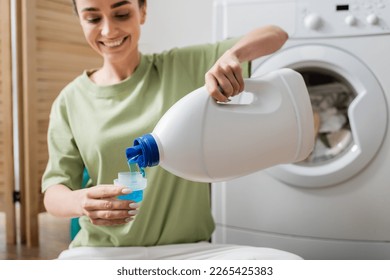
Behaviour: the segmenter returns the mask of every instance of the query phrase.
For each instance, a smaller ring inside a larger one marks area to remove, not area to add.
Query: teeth
[[[110,48],[116,47],[120,45],[121,45],[124,40],[124,38],[121,39],[116,41],[108,42],[104,42],[104,45]]]

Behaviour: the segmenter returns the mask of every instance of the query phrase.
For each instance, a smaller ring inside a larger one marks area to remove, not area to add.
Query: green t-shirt
[[[43,177],[42,191],[55,184],[63,184],[73,190],[80,189],[82,182],[82,174],[85,165],[91,178],[89,186],[100,184],[112,184],[120,171],[128,171],[125,149],[130,146],[135,138],[151,132],[164,113],[177,101],[186,94],[204,85],[204,75],[216,61],[237,40],[228,40],[220,43],[174,49],[160,54],[142,55],[140,63],[132,76],[117,84],[108,86],[100,86],[90,81],[87,71],[65,87],[53,104],[48,132],[49,161]],[[121,226],[94,226],[87,217],[80,217],[81,230],[72,242],[71,247],[84,246],[146,246],[194,242],[208,240],[214,228],[210,207],[210,190],[208,184],[188,181],[173,175],[159,167],[146,168],[148,183],[143,200],[134,221]],[[248,70],[246,65],[243,71],[247,77]]]

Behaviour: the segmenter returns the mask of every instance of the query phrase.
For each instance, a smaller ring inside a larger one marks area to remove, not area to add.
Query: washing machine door
[[[265,60],[254,61],[252,67],[252,76],[257,76],[279,68],[291,68],[301,73],[304,78],[311,98],[316,124],[317,137],[315,147],[312,154],[302,162],[277,166],[266,170],[274,177],[288,184],[301,187],[321,187],[335,185],[344,181],[354,176],[365,168],[379,150],[385,136],[387,125],[387,108],[384,93],[380,85],[368,67],[357,58],[345,51],[330,46],[318,45],[301,45],[284,49]]]

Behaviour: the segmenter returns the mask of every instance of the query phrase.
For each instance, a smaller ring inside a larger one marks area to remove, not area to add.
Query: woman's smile
[[[126,36],[119,39],[113,40],[107,40],[99,41],[100,43],[106,47],[111,48],[115,48],[121,46],[127,40],[128,36]]]

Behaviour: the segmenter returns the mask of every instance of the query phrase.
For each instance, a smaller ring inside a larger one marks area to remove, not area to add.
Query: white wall
[[[147,19],[142,29],[142,33],[140,43],[140,50],[144,53],[158,52],[178,46],[183,46],[211,42],[212,40],[212,14],[213,0],[147,0],[148,6]]]

